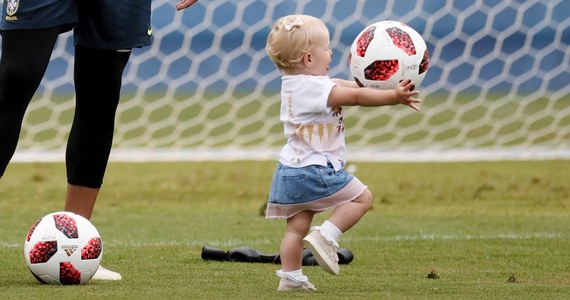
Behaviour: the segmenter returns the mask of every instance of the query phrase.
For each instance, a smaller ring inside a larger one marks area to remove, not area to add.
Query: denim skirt
[[[279,162],[273,176],[266,212],[266,218],[288,218],[303,210],[308,210],[316,212],[321,212],[353,200],[359,196],[368,188],[353,175],[343,169],[336,172],[330,163],[326,166],[312,165],[299,168],[288,167]]]

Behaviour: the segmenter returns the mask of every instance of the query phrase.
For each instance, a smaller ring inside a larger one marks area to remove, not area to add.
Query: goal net
[[[424,101],[420,113],[406,107],[346,108],[348,160],[372,161],[546,159],[570,159],[570,1],[510,0],[431,1],[283,0],[222,0],[202,1],[185,11],[175,12],[175,0],[153,0],[153,29],[155,45],[135,50],[124,74],[122,99],[118,110],[116,132],[111,160],[190,160],[275,159],[285,140],[278,116],[280,75],[265,53],[264,46],[271,25],[278,17],[288,14],[310,14],[323,20],[330,30],[333,59],[330,69],[330,76],[349,79],[348,60],[349,48],[356,35],[369,24],[382,20],[393,19],[407,23],[425,38],[430,54],[430,68],[419,90]],[[73,115],[74,101],[72,80],[73,42],[70,34],[63,34],[59,39],[46,75],[27,112],[15,160],[63,160],[65,145]]]

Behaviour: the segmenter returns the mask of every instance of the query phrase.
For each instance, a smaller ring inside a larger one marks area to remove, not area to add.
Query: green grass
[[[356,175],[369,186],[375,197],[374,207],[357,226],[343,235],[341,245],[353,251],[356,258],[350,265],[342,265],[339,276],[332,276],[317,267],[305,267],[304,271],[319,290],[314,293],[277,293],[276,265],[207,261],[200,259],[201,247],[207,245],[227,250],[235,247],[248,246],[267,253],[276,253],[286,223],[281,220],[267,221],[260,215],[266,197],[275,162],[229,162],[110,164],[104,186],[92,220],[102,234],[105,250],[103,262],[106,267],[122,272],[122,282],[90,282],[81,286],[48,286],[37,283],[25,266],[22,250],[24,236],[36,218],[63,207],[65,169],[62,163],[11,164],[0,185],[0,299],[70,299],[79,297],[87,299],[278,299],[282,298],[321,299],[566,299],[570,293],[570,161],[537,161],[531,162],[424,163],[358,163]],[[325,213],[316,218],[319,224],[329,213]],[[428,279],[428,274],[437,275],[438,279]]]

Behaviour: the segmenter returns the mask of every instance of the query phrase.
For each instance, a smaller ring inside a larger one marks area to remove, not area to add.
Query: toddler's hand
[[[418,98],[414,98],[414,96],[418,95],[420,91],[414,91],[414,85],[410,79],[406,79],[399,83],[399,85],[395,89],[398,96],[398,103],[408,106],[417,111],[421,110],[415,105],[423,102]]]

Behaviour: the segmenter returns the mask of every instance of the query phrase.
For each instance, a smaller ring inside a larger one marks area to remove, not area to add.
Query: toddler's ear
[[[311,67],[312,63],[312,56],[310,52],[306,53],[305,53],[303,57],[303,62],[306,67]]]

